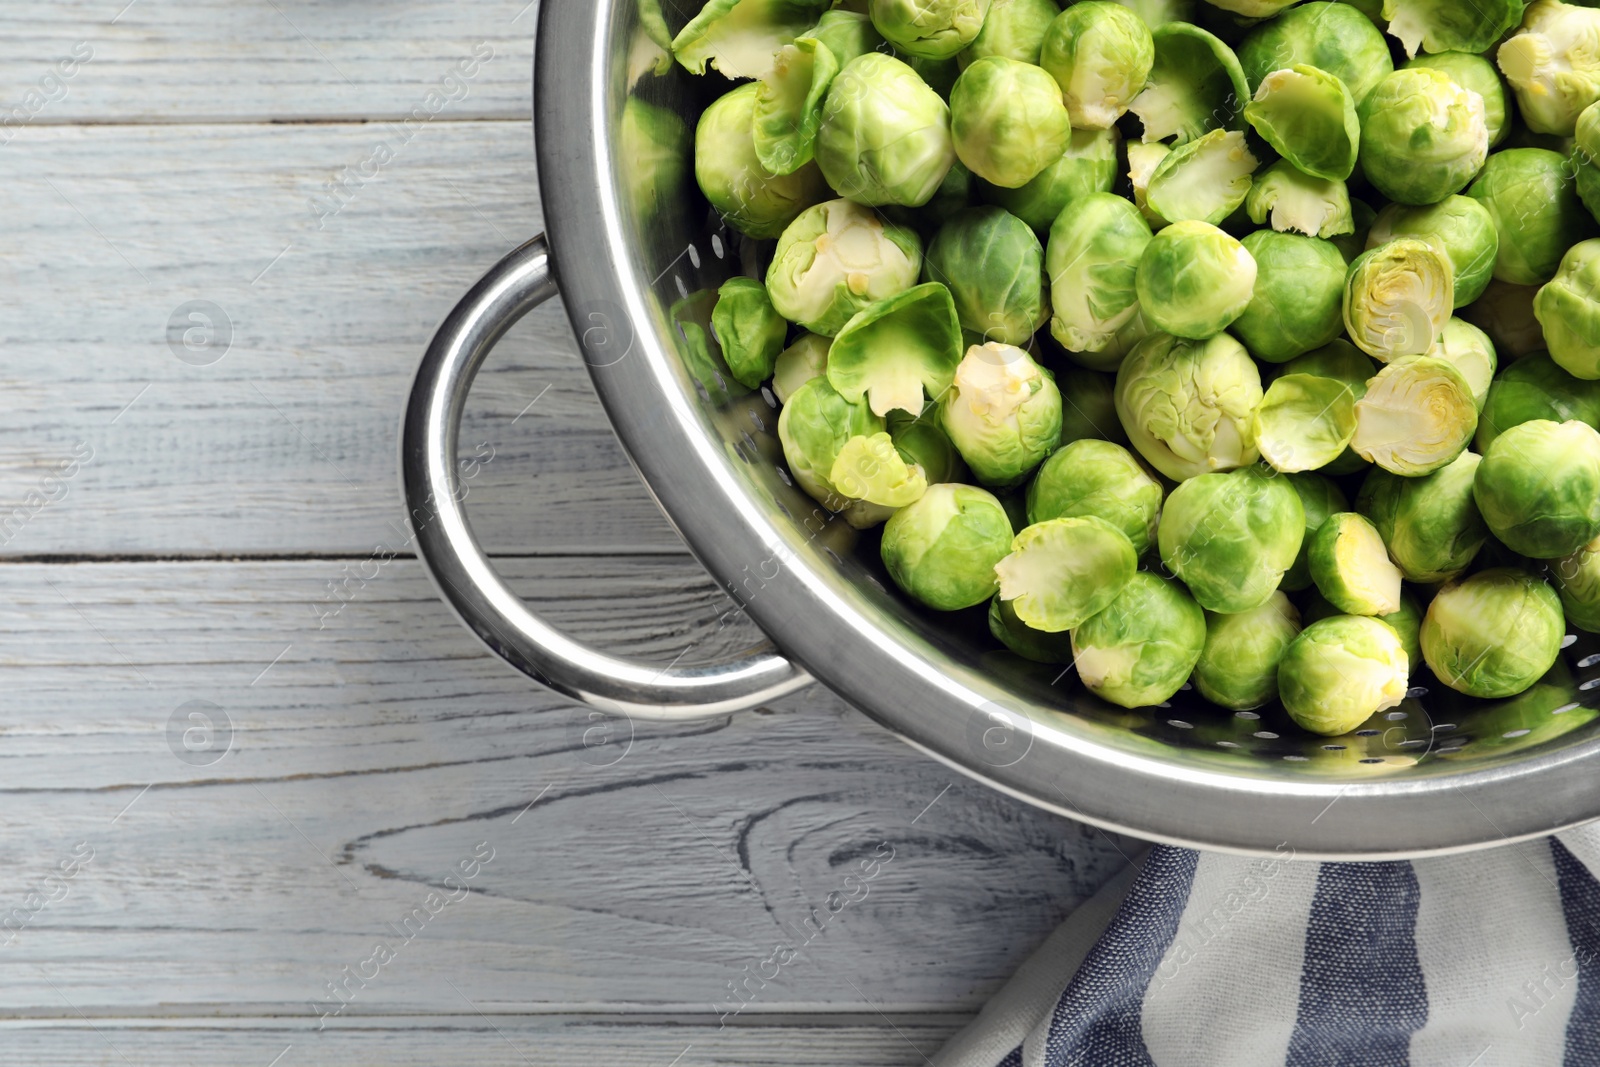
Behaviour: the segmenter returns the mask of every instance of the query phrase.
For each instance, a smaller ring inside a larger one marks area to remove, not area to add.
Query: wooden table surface
[[[309,1064],[918,1064],[977,1009],[1053,926],[1124,864],[1118,841],[981,788],[913,751],[824,690],[696,726],[596,724],[487,656],[443,607],[406,549],[394,462],[399,408],[421,349],[452,302],[502,253],[542,228],[529,117],[535,5],[518,0],[9,0],[0,9],[0,329],[5,357],[0,429],[0,680],[0,1064]],[[493,451],[471,486],[471,517],[520,592],[576,635],[661,662],[714,657],[756,636],[716,625],[727,604],[655,509],[612,440],[559,307],[544,308],[518,326],[480,377],[462,439]],[[477,54],[474,76],[446,81],[457,61]],[[867,859],[875,876],[846,883]]]

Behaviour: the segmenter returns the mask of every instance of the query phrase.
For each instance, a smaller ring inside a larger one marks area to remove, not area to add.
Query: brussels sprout
[[[1419,238],[1399,238],[1360,255],[1351,266],[1344,291],[1343,318],[1352,341],[1369,355],[1384,362],[1405,356],[1426,354],[1442,336],[1454,306],[1454,270],[1452,260],[1439,247]]]
[[[1600,385],[1575,378],[1543,354],[1516,361],[1504,369],[1491,386],[1481,418],[1475,444],[1480,452],[1486,453],[1498,435],[1520,424],[1537,420],[1560,422],[1573,420],[1600,426]]]
[[[1213,6],[1246,18],[1268,18],[1299,2],[1299,0],[1207,0]]]
[[[972,172],[990,183],[1008,188],[1021,188],[1062,157],[1070,143],[1071,123],[1055,80],[1039,67],[1000,57],[987,57],[969,65],[956,82],[950,96],[951,131],[957,156]]]
[[[1278,375],[1305,374],[1323,378],[1331,378],[1349,385],[1357,402],[1366,395],[1367,383],[1376,374],[1378,367],[1374,361],[1348,342],[1342,339],[1283,364],[1278,370]],[[1351,474],[1370,468],[1370,464],[1351,449],[1347,449],[1339,458],[1321,469],[1321,473],[1331,476]]]
[[[1056,219],[1068,203],[1091,194],[1111,192],[1116,182],[1118,136],[1115,129],[1100,130],[1073,130],[1067,147],[1059,159],[1047,167],[1036,177],[1019,188],[1009,189],[979,180],[977,186],[980,198],[1021,218],[1038,233],[1048,233]]]
[[[1478,94],[1484,99],[1486,124],[1489,131],[1491,148],[1500,144],[1511,131],[1511,111],[1508,91],[1495,65],[1481,55],[1465,51],[1442,51],[1436,53],[1416,56],[1405,64],[1406,69],[1423,67],[1442,71],[1461,87]]]
[[[1046,460],[1027,491],[1027,515],[1030,525],[1058,518],[1093,517],[1102,519],[1125,533],[1140,556],[1154,545],[1164,492],[1161,483],[1151,476],[1125,448],[1107,441],[1081,440],[1060,448]]]
[[[1131,10],[1153,31],[1171,23],[1180,22],[1193,22],[1195,0],[1115,0],[1118,4]]]
[[[1600,536],[1600,433],[1585,423],[1535,420],[1505,430],[1490,445],[1476,474],[1473,496],[1491,533],[1513,551],[1536,560],[1566,557]]]
[[[1262,79],[1253,100],[1244,108],[1244,117],[1257,132],[1297,169],[1316,178],[1344,181],[1354,172],[1361,133],[1354,100],[1341,79],[1310,65],[1299,65],[1270,73]]]
[[[1310,624],[1289,646],[1279,663],[1278,682],[1281,699],[1291,718],[1301,727],[1316,734],[1335,736],[1353,731],[1373,715],[1402,703],[1408,690],[1409,664],[1399,637],[1391,627],[1370,617],[1339,615]]]
[[[1205,647],[1206,625],[1203,610],[1176,584],[1144,571],[1135,575],[1110,606],[1071,632],[1075,668],[1086,687],[1100,698],[1117,705],[1132,708],[1163,704],[1179,691],[1193,671]]]
[[[1258,267],[1251,301],[1230,329],[1257,359],[1280,363],[1333,342],[1343,331],[1342,304],[1347,267],[1337,247],[1319,238],[1263,230],[1247,235],[1242,245]]]
[[[1402,589],[1399,610],[1391,614],[1373,617],[1393,629],[1405,651],[1410,671],[1414,671],[1424,664],[1420,643],[1420,628],[1424,614],[1413,598]],[[1301,613],[1303,626],[1308,626],[1315,622],[1344,614],[1313,588],[1308,595]]]
[[[833,9],[823,13],[815,26],[805,34],[826,46],[834,54],[839,70],[860,56],[877,50],[886,43],[872,25],[869,17],[862,13],[841,9]]]
[[[1454,267],[1455,289],[1454,307],[1459,308],[1478,300],[1492,279],[1498,255],[1500,236],[1493,217],[1481,202],[1466,196],[1454,195],[1434,205],[1420,207],[1392,204],[1379,213],[1367,239],[1368,249],[1377,248],[1402,236],[1433,240],[1448,254]]]
[[[1355,8],[1343,3],[1302,3],[1252,31],[1237,51],[1250,86],[1258,86],[1269,73],[1299,64],[1311,65],[1338,77],[1349,89],[1358,107],[1368,94],[1394,68],[1389,48],[1382,33]]]
[[[993,343],[970,348],[955,372],[953,383],[941,399],[943,427],[979,482],[1007,488],[1020,482],[1058,446],[1062,422],[1062,401],[1053,379],[1021,348]]]
[[[1137,557],[1132,544],[1119,529],[1099,518],[1073,516],[1030,525],[1015,537],[1010,552],[994,568],[999,580],[999,594],[1023,624],[1047,633],[1060,633],[1077,627],[1109,605],[1136,574]]]
[[[1420,49],[1429,53],[1458,52],[1477,53],[1488,50],[1521,20],[1526,0],[1474,0],[1464,3],[1459,0],[1384,0],[1383,16],[1389,23],[1389,33],[1400,40],[1408,56],[1416,56]]]
[[[1255,178],[1245,203],[1246,213],[1257,225],[1270,224],[1272,229],[1281,232],[1297,232],[1311,237],[1330,238],[1355,232],[1352,204],[1345,182],[1314,178],[1301,172],[1286,160],[1278,160]]]
[[[886,416],[887,428],[896,450],[907,463],[921,468],[928,484],[969,481],[970,474],[960,456],[939,424],[938,405],[930,400],[921,413],[914,416],[909,412],[895,411]]]
[[[1552,570],[1553,579],[1563,607],[1566,620],[1573,626],[1592,633],[1600,633],[1600,539],[1553,564]]]
[[[845,497],[892,509],[904,508],[922,497],[928,485],[925,473],[918,465],[908,463],[897,449],[893,440],[886,431],[875,434],[850,438],[839,452],[829,475],[829,482]]]
[[[771,71],[775,54],[816,22],[820,13],[829,6],[829,0],[708,0],[699,12],[672,41],[672,49],[679,63],[692,73],[704,74],[707,63],[730,79],[762,78]]]
[[[1294,564],[1285,575],[1280,588],[1293,592],[1313,587],[1309,564],[1309,548],[1316,532],[1330,515],[1348,510],[1348,501],[1336,483],[1321,474],[1307,472],[1286,475],[1285,479],[1296,491],[1300,498],[1305,517],[1305,531],[1301,549]]]
[[[1171,151],[1170,147],[1159,142],[1150,144],[1131,142],[1127,145],[1128,165],[1128,178],[1133,194],[1133,201],[1148,222],[1157,229],[1168,224],[1166,220],[1149,208],[1147,196],[1148,182],[1161,163]]]
[[[1082,0],[1063,11],[1051,24],[1041,48],[1040,64],[1060,85],[1074,128],[1102,129],[1112,126],[1146,85],[1156,56],[1151,32],[1134,12],[1106,0]]]
[[[1356,393],[1348,384],[1334,379],[1304,374],[1289,374],[1272,381],[1254,417],[1253,433],[1262,458],[1277,471],[1291,473],[1319,470],[1338,459],[1348,448],[1356,430]]]
[[[1050,317],[1044,274],[1044,249],[1028,225],[998,207],[970,208],[955,215],[940,228],[927,249],[923,277],[946,284],[953,297],[962,328],[991,341],[1023,346]]]
[[[1065,632],[1052,634],[1037,630],[1022,622],[1008,604],[997,595],[990,601],[988,621],[991,634],[1013,653],[1029,661],[1048,664],[1070,664],[1073,659],[1070,634]]]
[[[1063,446],[1078,440],[1103,440],[1125,445],[1129,441],[1116,415],[1113,394],[1115,380],[1105,373],[1070,367],[1057,374],[1057,384],[1063,398],[1063,427],[1061,441]]]
[[[1357,429],[1350,446],[1365,459],[1392,473],[1411,477],[1429,474],[1450,464],[1465,450],[1477,427],[1478,417],[1470,385],[1452,363],[1432,356],[1403,358],[1385,367],[1368,384],[1367,392],[1356,404]]]
[[[993,0],[987,18],[971,45],[957,56],[963,68],[980,59],[997,56],[1037,65],[1044,40],[1050,26],[1061,10],[1054,0]]]
[[[911,229],[885,224],[872,210],[844,200],[834,200],[812,207],[798,217],[781,235],[766,277],[767,290],[774,307],[786,319],[824,336],[835,335],[851,317],[874,303],[899,294],[915,285],[922,265],[922,242]]]
[[[895,584],[914,599],[936,610],[951,611],[981,604],[997,590],[995,567],[1010,552],[1013,535],[1010,522],[999,501],[986,491],[969,485],[935,484],[914,503],[895,512],[884,526],[880,550],[883,561]]]
[[[1051,282],[1052,336],[1070,352],[1100,352],[1114,346],[1117,333],[1138,314],[1136,279],[1138,264],[1152,238],[1151,230],[1133,203],[1109,193],[1096,193],[1074,200],[1062,211],[1051,228],[1046,254],[1046,269]]]
[[[774,309],[762,283],[751,278],[735,277],[722,285],[712,316],[712,323],[725,361],[735,379],[748,388],[755,389],[772,374],[778,354],[783,350],[787,332],[787,323]]]
[[[741,385],[730,382],[731,374],[715,339],[712,318],[717,298],[717,290],[705,289],[688,294],[671,305],[668,312],[674,344],[687,371],[703,390],[707,403],[714,407],[720,407],[735,397],[744,395],[749,391]]]
[[[840,330],[829,351],[827,375],[833,388],[852,403],[865,397],[874,413],[881,416],[896,408],[916,414],[923,410],[923,391],[936,398],[948,390],[960,360],[962,340],[955,305],[948,289],[939,283],[926,283],[862,309]]]
[[[1494,277],[1516,285],[1543,285],[1556,275],[1563,253],[1575,242],[1596,235],[1595,223],[1578,198],[1569,161],[1557,152],[1531,148],[1502,150],[1491,156],[1467,194],[1483,203],[1494,219],[1500,237]]]
[[[1510,360],[1520,360],[1544,352],[1545,341],[1534,311],[1537,287],[1510,284],[1496,279],[1491,281],[1483,296],[1460,311],[1460,317],[1483,330],[1490,338],[1500,356]]]
[[[837,60],[828,48],[813,38],[801,37],[780,50],[775,56],[773,70],[760,82],[754,110],[754,143],[757,156],[763,166],[774,174],[790,174],[813,159],[816,133],[821,122],[823,102],[828,88],[839,69]]]
[[[1149,180],[1146,191],[1147,207],[1170,222],[1196,220],[1219,225],[1245,203],[1259,162],[1248,148],[1244,134],[1227,130],[1215,130],[1176,148],[1162,160]]]
[[[864,402],[851,402],[840,396],[824,378],[814,378],[796,390],[782,408],[778,423],[778,431],[788,468],[796,483],[807,493],[832,511],[845,511],[851,500],[831,483],[830,477],[839,454],[852,438],[871,435],[884,430],[883,420],[875,416]]]
[[[816,378],[825,377],[830,339],[811,333],[803,333],[794,343],[780,353],[776,359],[772,379],[772,389],[780,404],[787,404],[790,397],[809,381]]]
[[[680,210],[690,187],[691,158],[694,137],[683,120],[674,112],[648,103],[636,96],[630,95],[623,107],[619,124],[619,154],[629,162],[620,171],[628,201],[640,226],[659,226],[673,210]]]
[[[1158,540],[1161,557],[1167,568],[1184,581],[1197,601],[1209,611],[1232,614],[1252,610],[1268,601],[1298,557],[1304,537],[1305,516],[1298,492],[1286,481],[1261,468],[1251,467],[1224,474],[1203,474],[1179,485],[1168,497],[1159,523]]]
[[[1508,568],[1483,571],[1445,587],[1432,600],[1421,627],[1421,647],[1428,666],[1443,684],[1469,696],[1490,699],[1514,696],[1528,689],[1553,666],[1566,632],[1560,599],[1547,583],[1525,572]]]
[[[1186,22],[1168,24],[1153,31],[1154,62],[1147,85],[1128,108],[1143,124],[1143,142],[1150,143],[1175,138],[1178,144],[1193,140],[1216,128],[1238,128],[1241,107],[1251,94],[1234,51],[1214,35]]]
[[[777,238],[802,211],[827,197],[828,190],[816,166],[808,164],[787,175],[776,175],[764,168],[757,154],[752,133],[759,83],[750,83],[725,94],[704,111],[697,126],[695,141],[695,173],[698,185],[710,204],[732,227],[754,238]]]
[[[945,102],[904,62],[877,52],[857,57],[834,78],[827,95],[815,144],[816,162],[830,186],[847,199],[870,206],[894,204],[915,208],[931,200],[956,158],[949,128],[949,110]]]
[[[1431,585],[1458,577],[1468,569],[1489,535],[1473,497],[1473,487],[1481,456],[1466,451],[1450,464],[1429,475],[1413,478],[1374,469],[1364,481],[1355,508],[1372,522],[1405,579]]]
[[[1199,221],[1182,221],[1164,229],[1153,237],[1140,259],[1136,277],[1136,290],[1142,312],[1155,327],[1178,337],[1202,340],[1219,334],[1242,315],[1251,302],[1257,279],[1257,263],[1241,243],[1215,226]]]
[[[1380,616],[1400,611],[1401,572],[1390,559],[1383,540],[1374,525],[1358,513],[1346,512],[1331,516],[1319,528],[1309,549],[1308,560],[1313,581],[1321,594],[1344,613],[1353,615]]]
[[[975,41],[990,9],[990,0],[868,0],[868,11],[874,26],[880,34],[900,51],[910,56],[935,60],[952,58]]]
[[[1451,362],[1462,375],[1472,392],[1474,405],[1482,415],[1498,365],[1497,353],[1488,336],[1475,326],[1458,318],[1451,318],[1441,339],[1427,355]]]
[[[1206,614],[1207,635],[1203,650],[1194,670],[1194,685],[1204,698],[1220,706],[1234,710],[1248,710],[1263,706],[1277,697],[1277,670],[1283,654],[1300,631],[1300,613],[1282,592],[1275,592],[1267,603],[1249,612],[1227,615],[1211,613]]]
[[[1600,49],[1595,46],[1600,37],[1600,12],[1551,0],[1536,0],[1528,6],[1520,31],[1504,43],[1498,51],[1498,64],[1515,92],[1526,127],[1536,132],[1563,136],[1572,135],[1579,113],[1600,99]]]
[[[1253,414],[1263,397],[1258,368],[1240,343],[1225,333],[1198,343],[1158,333],[1136,346],[1119,370],[1114,397],[1119,420],[1138,452],[1161,473],[1176,481],[1253,464],[1259,457],[1252,431]]]
[[[1407,204],[1424,205],[1435,203],[1466,188],[1483,167],[1488,155],[1489,134],[1483,97],[1460,87],[1444,72],[1428,68],[1401,69],[1385,77],[1363,102],[1361,112],[1360,157],[1364,175],[1388,198]]]
[[[1600,378],[1600,238],[1575,244],[1565,255],[1555,278],[1540,289],[1535,300],[1535,313],[1542,327],[1552,360],[1575,377],[1593,381]]]

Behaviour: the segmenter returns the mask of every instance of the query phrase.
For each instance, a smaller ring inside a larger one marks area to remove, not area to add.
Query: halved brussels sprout
[[[1298,493],[1285,479],[1256,466],[1222,474],[1205,474],[1181,483],[1168,497],[1159,523],[1158,540],[1161,557],[1168,569],[1185,582],[1195,599],[1209,611],[1238,614],[1268,602],[1301,552],[1306,516]]]
[[[1356,501],[1356,509],[1372,522],[1406,580],[1430,585],[1453,579],[1466,571],[1489,536],[1473,496],[1474,481],[1482,457],[1466,451],[1446,467],[1422,477],[1403,477],[1379,469],[1368,474]]]
[[[1478,301],[1459,310],[1460,317],[1483,330],[1491,339],[1499,356],[1507,360],[1520,360],[1544,353],[1544,337],[1533,308],[1537,287],[1510,284],[1495,278]]]
[[[1345,182],[1314,178],[1298,170],[1286,160],[1279,160],[1255,177],[1244,206],[1250,219],[1258,225],[1269,224],[1274,231],[1295,232],[1313,237],[1330,238],[1356,233],[1351,199]]]
[[[1408,56],[1416,56],[1419,50],[1431,53],[1455,51],[1477,53],[1488,50],[1521,21],[1525,0],[1384,0],[1383,16],[1389,23],[1389,33],[1400,40]]]
[[[1573,420],[1600,426],[1600,384],[1575,378],[1543,354],[1516,361],[1501,371],[1491,387],[1481,417],[1475,444],[1480,453],[1486,453],[1498,435],[1522,423],[1538,420],[1561,422]]]
[[[790,174],[813,159],[816,134],[821,122],[823,102],[828,88],[840,69],[836,58],[827,46],[813,38],[801,37],[779,50],[775,57],[773,70],[761,80],[754,111],[754,142],[757,155],[764,167],[775,174]]]
[[[922,265],[922,244],[915,232],[902,226],[886,225],[874,211],[843,199],[818,204],[800,215],[781,235],[766,276],[767,292],[776,310],[786,319],[824,337],[836,334],[850,318],[870,305],[903,292],[915,285]]]
[[[1314,583],[1321,594],[1342,612],[1353,615],[1380,616],[1399,612],[1402,575],[1390,558],[1379,531],[1362,515],[1350,511],[1331,516],[1318,530],[1309,549],[1308,560]]]
[[[772,375],[777,357],[784,347],[788,325],[773,307],[763,284],[751,278],[735,277],[722,285],[712,316],[713,327],[725,361],[735,379],[753,390]]]
[[[1108,702],[1130,708],[1163,704],[1181,689],[1204,650],[1206,631],[1204,612],[1178,585],[1147,572],[1139,572],[1108,607],[1072,631],[1072,645],[1077,672],[1089,690]]]
[[[1062,399],[1051,376],[1020,348],[994,343],[971,347],[955,372],[953,383],[941,399],[943,427],[980,483],[1005,488],[1019,483],[1059,445],[1062,421]]]
[[[1082,0],[1063,11],[1051,24],[1041,48],[1040,64],[1060,85],[1074,128],[1102,129],[1113,126],[1145,86],[1156,58],[1151,32],[1133,11],[1106,0]]]
[[[1050,75],[1037,66],[1000,57],[987,57],[970,64],[957,80],[950,95],[951,130],[956,154],[972,173],[994,185],[1019,189],[1062,158],[1070,143],[1071,123],[1058,86]]]
[[[1105,441],[1081,440],[1060,448],[1046,460],[1027,490],[1027,514],[1030,525],[1058,518],[1097,517],[1123,531],[1141,557],[1154,545],[1164,492],[1162,485],[1122,446]]]
[[[1294,488],[1300,498],[1305,516],[1305,531],[1301,549],[1294,564],[1285,575],[1280,588],[1293,593],[1313,587],[1309,566],[1309,547],[1318,529],[1331,515],[1348,510],[1348,500],[1335,482],[1321,474],[1305,472],[1286,475],[1284,479]],[[1314,621],[1308,617],[1307,622]]]
[[[1566,557],[1600,536],[1600,433],[1586,423],[1535,420],[1505,430],[1490,445],[1475,475],[1474,496],[1479,510],[1493,535],[1512,551],[1536,560]]]
[[[762,78],[771,70],[775,53],[813,25],[831,0],[708,0],[672,42],[672,49],[679,63],[694,74],[703,74],[708,63],[729,79]]]
[[[1448,361],[1460,372],[1472,391],[1474,404],[1482,415],[1498,365],[1498,358],[1493,344],[1485,333],[1470,323],[1458,318],[1451,318],[1441,339],[1427,355]]]
[[[1535,313],[1542,327],[1552,360],[1575,377],[1587,380],[1600,380],[1600,238],[1577,243],[1565,253],[1556,277],[1540,289],[1535,299]]]
[[[1387,198],[1415,206],[1433,204],[1465,189],[1483,167],[1488,155],[1489,130],[1483,97],[1458,85],[1445,72],[1430,68],[1401,69],[1385,77],[1361,104],[1360,158],[1364,174]]]
[[[1234,51],[1213,34],[1186,22],[1175,22],[1153,30],[1154,63],[1146,86],[1128,108],[1142,122],[1144,143],[1174,139],[1179,145],[1218,128],[1240,129],[1240,110],[1251,93]]]
[[[973,42],[957,57],[963,68],[982,58],[997,56],[1037,65],[1044,40],[1050,26],[1061,10],[1055,0],[993,0],[988,15]]]
[[[1013,534],[1009,518],[997,498],[980,488],[958,484],[934,484],[916,502],[895,512],[885,525],[880,548],[882,559],[896,585],[919,602],[936,610],[953,611],[983,603],[998,588],[995,567],[1010,552]]]
[[[1350,732],[1377,713],[1401,704],[1408,690],[1409,665],[1405,651],[1395,630],[1374,618],[1339,614],[1310,624],[1291,643],[1280,661],[1278,676],[1279,694],[1291,718],[1302,728],[1321,735],[1334,736]]]
[[[828,191],[821,172],[810,163],[787,175],[775,175],[763,166],[755,148],[753,125],[759,83],[751,83],[738,87],[712,103],[701,115],[695,134],[695,174],[698,185],[713,208],[737,231],[759,239],[776,237],[807,208],[826,198]]]
[[[1572,135],[1579,113],[1600,99],[1600,11],[1551,0],[1537,0],[1528,6],[1520,30],[1499,47],[1498,64],[1514,90],[1524,122],[1533,132],[1565,136]]]
[[[1047,633],[1060,633],[1077,627],[1107,607],[1133,578],[1137,568],[1137,555],[1125,535],[1111,524],[1092,516],[1055,519],[1029,526],[1016,536],[1009,554],[994,567],[999,580],[999,595],[1025,625]]]
[[[865,397],[874,413],[880,416],[897,409],[917,414],[923,410],[924,390],[935,399],[949,389],[961,356],[962,337],[954,302],[946,286],[927,282],[864,309],[849,320],[836,337],[829,351],[827,374],[832,387],[852,403]]]
[[[1102,440],[1127,445],[1128,439],[1116,415],[1114,397],[1114,378],[1097,371],[1068,367],[1057,374],[1057,384],[1063,399],[1063,427],[1061,441],[1063,447],[1077,440]]]
[[[1044,273],[1044,250],[1034,232],[1021,220],[998,207],[969,208],[950,218],[938,231],[928,247],[924,265],[924,278],[946,284],[953,297],[962,328],[991,341],[1024,346],[1051,315]]]
[[[1327,180],[1347,180],[1354,171],[1362,132],[1351,93],[1339,78],[1315,67],[1303,64],[1275,71],[1263,77],[1252,101],[1244,108],[1244,117],[1267,142],[1302,173]]]
[[[1486,123],[1489,131],[1491,149],[1500,144],[1511,131],[1511,110],[1508,90],[1494,64],[1482,55],[1465,51],[1441,51],[1436,53],[1415,56],[1405,64],[1406,68],[1426,67],[1442,71],[1463,88],[1477,93],[1484,99]]]
[[[1389,47],[1381,31],[1354,7],[1346,3],[1315,2],[1298,4],[1277,18],[1254,29],[1237,50],[1250,86],[1258,86],[1270,72],[1299,64],[1312,65],[1341,79],[1349,89],[1358,107],[1373,87],[1394,69]]]
[[[1278,697],[1277,670],[1284,653],[1301,629],[1299,612],[1282,592],[1275,592],[1267,603],[1249,612],[1227,615],[1208,613],[1206,617],[1207,633],[1205,644],[1194,671],[1194,685],[1204,698],[1222,707],[1238,711],[1261,707]]]
[[[1401,237],[1360,255],[1351,266],[1344,291],[1343,318],[1351,340],[1366,353],[1383,362],[1428,352],[1443,334],[1454,307],[1454,267],[1447,253],[1424,239]]]
[[[1263,459],[1278,472],[1291,473],[1319,470],[1338,459],[1349,446],[1356,429],[1356,394],[1348,384],[1334,379],[1304,374],[1288,374],[1272,382],[1255,414],[1253,428],[1256,443]]]
[[[1432,600],[1421,627],[1421,644],[1427,664],[1442,683],[1466,695],[1488,699],[1506,698],[1521,693],[1538,681],[1555,663],[1566,631],[1559,597],[1545,582],[1525,572],[1508,568],[1485,570],[1443,588]]]
[[[1176,148],[1162,160],[1148,182],[1146,195],[1147,207],[1171,223],[1197,219],[1218,226],[1243,205],[1249,193],[1259,162],[1249,149],[1244,134],[1227,130],[1215,130]]]
[[[1176,481],[1253,464],[1260,457],[1253,436],[1252,418],[1263,397],[1258,368],[1240,343],[1225,333],[1204,341],[1189,341],[1158,333],[1135,346],[1119,370],[1114,397],[1119,420],[1138,452],[1161,473]]]
[[[847,199],[870,206],[895,204],[915,208],[930,201],[957,157],[949,130],[949,107],[906,63],[881,53],[869,53],[855,59],[833,79],[824,104],[822,122],[815,141],[815,160],[830,186]]]
[[[1262,230],[1247,235],[1242,245],[1258,267],[1251,301],[1230,328],[1255,358],[1271,362],[1282,362],[1333,342],[1343,331],[1342,306],[1347,266],[1337,247],[1319,238]]]
[[[1412,477],[1429,474],[1450,464],[1465,450],[1477,427],[1478,417],[1470,385],[1449,361],[1429,356],[1402,358],[1383,368],[1368,384],[1367,392],[1356,404],[1357,430],[1350,446],[1363,458],[1392,473]]]
[[[868,0],[867,8],[874,26],[883,37],[906,55],[931,60],[949,59],[970,45],[978,35],[990,10],[990,0]]]
[[[1128,163],[1128,179],[1132,189],[1133,201],[1153,228],[1165,227],[1169,222],[1148,207],[1147,191],[1149,180],[1161,163],[1171,151],[1170,147],[1159,142],[1150,144],[1131,142],[1127,145]]]
[[[778,355],[775,362],[772,379],[772,389],[780,404],[787,404],[790,397],[809,381],[826,376],[827,356],[831,342],[829,338],[805,332]]]
[[[860,56],[877,50],[886,43],[873,26],[868,16],[861,12],[842,9],[833,9],[823,13],[813,28],[804,35],[817,40],[832,52],[840,69]]]
[[[1563,254],[1573,243],[1596,235],[1595,222],[1578,198],[1572,168],[1565,156],[1542,148],[1505,149],[1492,155],[1466,194],[1483,203],[1494,219],[1500,237],[1494,277],[1516,285],[1543,285],[1556,275]]]
[[[1553,564],[1551,571],[1567,622],[1580,629],[1593,633],[1600,633],[1600,539]]]
[[[1138,313],[1136,280],[1138,264],[1152,238],[1151,228],[1132,202],[1109,193],[1096,193],[1070,202],[1052,225],[1046,253],[1046,269],[1051,281],[1052,336],[1071,353],[1100,352],[1115,346],[1117,335]]]
[[[1060,157],[1030,181],[1014,190],[980,180],[976,183],[980,198],[1019,217],[1040,234],[1048,233],[1056,219],[1068,203],[1095,193],[1110,193],[1116,183],[1118,132],[1114,128],[1103,130],[1073,130],[1066,148]]]
[[[929,485],[925,473],[918,465],[906,463],[888,432],[880,432],[875,434],[850,438],[839,452],[829,475],[829,481],[842,495],[871,504],[894,509],[904,508],[922,497]]]
[[[1073,657],[1069,633],[1047,633],[1035,629],[1022,622],[1008,604],[997,595],[990,602],[988,621],[991,635],[1013,653],[1032,662],[1051,664],[1071,664]]]
[[[1499,250],[1499,233],[1493,217],[1484,205],[1471,197],[1454,194],[1437,204],[1419,207],[1392,203],[1379,213],[1367,239],[1367,248],[1374,249],[1403,236],[1430,240],[1441,246],[1451,259],[1454,268],[1455,290],[1454,306],[1459,308],[1478,300],[1493,277]]]
[[[825,379],[819,377],[808,381],[792,394],[779,413],[778,430],[788,468],[796,483],[807,493],[831,511],[846,511],[852,499],[837,490],[830,479],[837,457],[852,438],[876,434],[884,429],[883,420],[874,415],[864,402],[852,402],[840,396]]]
[[[1178,337],[1201,340],[1217,335],[1231,325],[1251,303],[1257,280],[1257,262],[1239,241],[1212,224],[1190,220],[1175,223],[1154,236],[1144,251],[1136,273],[1136,290],[1143,315],[1157,328]]]

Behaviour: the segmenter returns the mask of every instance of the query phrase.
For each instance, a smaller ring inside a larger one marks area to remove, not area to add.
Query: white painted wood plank
[[[589,719],[481,653],[408,560],[385,564],[320,631],[314,608],[339,562],[8,565],[0,638],[7,692],[0,713],[0,924],[13,923],[0,968],[0,1013],[60,1014],[62,995],[90,1015],[256,1011],[306,1018],[350,1000],[348,1012],[450,1012],[463,994],[484,1011],[640,1010],[739,1015],[821,1010],[974,1011],[1063,916],[1122,865],[1114,842],[978,786],[904,746],[824,691],[811,690],[763,711],[677,727]],[[715,655],[754,636],[688,559],[508,560],[515,586],[575,634],[664,663]],[[231,745],[190,736],[209,766],[178,758],[192,700],[216,722],[231,723]],[[443,879],[478,850],[493,853],[459,889]],[[330,992],[349,966],[368,980]],[[72,879],[49,879],[63,860],[76,869]],[[382,942],[395,959],[370,964]]]

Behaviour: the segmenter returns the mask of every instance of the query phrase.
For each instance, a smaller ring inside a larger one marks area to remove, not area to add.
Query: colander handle
[[[703,667],[661,668],[615,657],[582,645],[545,623],[505,584],[475,538],[461,503],[456,454],[462,410],[473,381],[489,351],[522,316],[557,293],[548,244],[542,235],[519,247],[494,266],[461,300],[442,323],[421,362],[406,409],[401,434],[401,487],[419,556],[438,589],[463,622],[494,653],[542,685],[596,709],[648,719],[687,720],[723,714],[766,703],[811,683],[809,674],[767,648],[753,649],[737,661]]]

